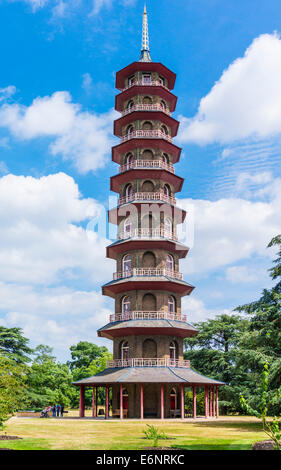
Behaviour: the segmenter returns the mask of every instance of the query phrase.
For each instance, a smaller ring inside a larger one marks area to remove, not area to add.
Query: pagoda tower
[[[179,160],[182,150],[172,142],[177,133],[179,122],[172,117],[178,98],[172,93],[175,83],[176,75],[159,62],[152,62],[149,45],[147,13],[145,6],[143,16],[142,46],[140,59],[116,73],[116,88],[121,92],[116,96],[115,109],[122,115],[114,123],[114,135],[120,138],[120,143],[112,149],[112,161],[119,165],[119,172],[111,178],[110,187],[119,197],[117,206],[108,212],[109,222],[118,225],[118,240],[107,247],[107,257],[116,260],[116,271],[113,275],[113,279],[102,287],[103,295],[109,296],[115,300],[115,313],[110,316],[109,323],[98,330],[98,335],[113,340],[113,361],[108,362],[107,369],[93,377],[82,380],[73,384],[80,387],[80,416],[84,417],[84,397],[85,387],[93,386],[93,417],[97,416],[97,387],[106,388],[105,417],[153,418],[186,417],[184,388],[191,387],[193,392],[193,407],[187,413],[196,418],[196,390],[202,386],[205,391],[205,417],[218,416],[218,387],[224,383],[203,376],[192,369],[189,361],[184,360],[183,342],[184,338],[196,335],[197,331],[188,323],[186,314],[182,313],[181,299],[192,292],[194,287],[183,280],[183,276],[179,271],[179,261],[187,256],[189,249],[177,240],[177,227],[184,222],[187,214],[177,206],[175,194],[181,191],[184,179],[175,174],[175,165]]]

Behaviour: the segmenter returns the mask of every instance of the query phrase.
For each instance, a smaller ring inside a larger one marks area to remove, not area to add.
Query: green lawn
[[[7,424],[6,432],[10,435],[16,435],[23,438],[21,440],[9,441],[0,441],[0,447],[23,450],[62,449],[68,450],[73,449],[78,450],[109,450],[118,449],[123,450],[127,449],[140,450],[152,444],[144,439],[142,431],[147,423],[156,425],[171,438],[167,441],[160,441],[160,445],[192,450],[250,450],[253,442],[265,439],[266,437],[256,419],[251,417],[222,417],[216,420],[209,420],[201,419],[194,422],[190,421],[170,420],[165,421],[147,420],[143,421],[125,420],[121,424],[119,420],[109,421],[99,420],[95,421],[88,419],[80,420],[74,417],[78,413],[73,412],[68,418],[59,419],[11,418]]]

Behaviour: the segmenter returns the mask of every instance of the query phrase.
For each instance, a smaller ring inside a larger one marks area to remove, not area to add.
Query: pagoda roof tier
[[[134,62],[122,69],[116,73],[116,85],[115,85],[117,89],[122,90],[125,88],[125,79],[137,72],[155,72],[162,76],[168,80],[168,87],[171,91],[174,87],[176,78],[176,74],[170,70],[162,64],[158,62]]]
[[[173,293],[177,293],[183,296],[191,294],[195,287],[189,284],[182,280],[173,278],[173,279],[165,275],[160,275],[158,276],[132,276],[127,278],[123,278],[111,281],[103,286],[102,287],[102,294],[110,297],[115,298],[116,294],[129,291],[138,290],[163,290],[168,291]]]
[[[151,248],[152,249],[161,249],[166,250],[170,252],[174,252],[181,258],[185,258],[189,252],[189,248],[183,244],[174,240],[170,240],[163,238],[153,239],[150,237],[145,238],[141,237],[139,238],[131,238],[123,240],[119,240],[115,242],[108,246],[106,250],[107,258],[114,259],[116,260],[118,255],[124,253],[128,251],[139,250]]]
[[[220,386],[225,385],[225,383],[212,379],[201,374],[190,368],[162,366],[164,367],[137,367],[115,368],[108,368],[94,376],[72,383],[77,386],[84,385],[86,386],[97,385],[105,386],[107,384],[121,383],[125,384],[136,383],[162,383],[177,384],[182,383],[188,386],[197,385],[195,386],[212,385]]]
[[[173,185],[175,193],[180,192],[182,188],[184,182],[184,178],[178,176],[172,173],[167,170],[159,168],[160,169],[143,168],[139,169],[130,169],[124,172],[117,175],[112,176],[110,180],[110,190],[119,193],[120,185],[138,179],[144,179],[148,178],[161,180]]]
[[[121,156],[125,154],[130,151],[137,149],[159,149],[169,154],[173,157],[173,163],[177,163],[180,157],[182,149],[174,144],[165,139],[161,138],[134,138],[121,143],[113,147],[112,148],[112,161],[120,165],[121,160]]]
[[[171,93],[168,89],[158,84],[153,84],[153,83],[148,86],[143,84],[136,83],[135,85],[128,88],[123,91],[119,94],[115,96],[115,109],[120,112],[122,112],[124,108],[124,102],[127,101],[135,96],[140,95],[150,95],[159,97],[165,101],[168,105],[171,112],[174,112],[176,107],[177,101],[177,97]]]
[[[167,114],[162,111],[148,111],[135,111],[131,113],[121,117],[114,121],[114,135],[118,137],[122,137],[122,128],[127,125],[134,121],[151,120],[155,120],[159,121],[168,126],[171,130],[171,137],[175,137],[177,134],[179,126],[179,122]]]
[[[105,337],[112,340],[113,339],[120,336],[141,335],[154,335],[175,336],[183,338],[195,336],[198,332],[188,323],[180,321],[173,321],[165,319],[157,320],[132,320],[110,323],[99,329],[98,332],[98,337]]]
[[[157,204],[161,206],[161,208],[167,206],[170,212],[173,219],[176,224],[180,224],[183,223],[186,217],[186,211],[178,207],[172,205],[165,202],[153,201],[144,201],[140,202],[136,201],[137,202],[133,202],[127,203],[112,209],[108,210],[108,219],[109,223],[115,224],[119,224],[122,218],[126,217],[135,213],[135,211],[140,212],[143,205]]]

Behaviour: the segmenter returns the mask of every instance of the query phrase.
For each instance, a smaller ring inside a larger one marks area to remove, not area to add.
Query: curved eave
[[[102,294],[110,297],[115,298],[115,294],[121,293],[125,291],[142,290],[165,290],[173,293],[177,293],[183,296],[191,294],[195,287],[183,281],[168,278],[164,276],[158,277],[151,277],[147,278],[133,277],[109,282],[102,287]]]
[[[120,165],[121,160],[121,156],[125,154],[130,151],[134,150],[138,148],[143,149],[159,149],[169,154],[173,157],[173,163],[177,163],[179,161],[182,149],[174,144],[170,142],[165,139],[151,138],[134,138],[127,141],[112,147],[112,161]]]
[[[83,385],[84,386],[98,385],[105,386],[106,384],[125,383],[129,384],[148,383],[164,383],[175,384],[182,383],[188,386],[198,386],[211,385],[222,386],[227,384],[223,382],[204,376],[191,368],[154,367],[132,367],[130,368],[108,368],[96,375],[73,383],[73,385],[79,386]]]
[[[115,192],[119,193],[120,185],[133,180],[138,179],[144,179],[148,178],[155,179],[159,179],[173,185],[175,193],[180,192],[184,183],[184,179],[172,173],[167,170],[163,169],[143,168],[145,169],[131,169],[117,175],[112,176],[110,179],[110,189]]]
[[[171,212],[171,216],[173,217],[175,224],[179,224],[183,223],[186,217],[186,211],[177,207],[176,207],[164,202],[156,202],[151,201],[137,202],[133,202],[108,210],[108,222],[116,225],[119,224],[122,219],[127,216],[134,214],[135,210],[139,212],[142,206],[145,205],[157,204],[161,207],[166,205],[170,208]]]
[[[144,86],[142,85],[135,85],[115,96],[115,109],[121,113],[124,108],[124,102],[138,95],[142,95],[157,96],[161,98],[168,103],[169,109],[172,112],[174,112],[176,107],[177,101],[177,97],[170,92],[166,89],[161,86],[157,85]]]
[[[116,73],[116,80],[115,87],[120,90],[124,89],[125,84],[125,80],[136,72],[155,72],[162,76],[168,80],[168,87],[171,91],[175,86],[176,74],[167,68],[167,67],[160,63],[152,62],[146,63],[148,62],[134,62],[122,69]]]
[[[105,337],[112,340],[117,337],[123,336],[140,335],[150,335],[173,336],[184,338],[196,336],[198,332],[190,325],[181,321],[157,320],[132,320],[128,321],[111,323],[98,330],[98,337]]]
[[[157,240],[149,238],[145,239],[134,239],[120,240],[110,245],[106,248],[106,254],[108,258],[116,260],[118,255],[130,251],[150,248],[157,249],[161,249],[176,253],[180,258],[185,258],[189,251],[189,247],[175,241],[164,239],[157,239]]]
[[[177,134],[179,126],[179,122],[169,115],[162,111],[134,111],[114,121],[114,135],[118,137],[122,137],[122,127],[123,127],[135,121],[142,120],[155,120],[160,121],[171,129],[171,137],[175,137]]]

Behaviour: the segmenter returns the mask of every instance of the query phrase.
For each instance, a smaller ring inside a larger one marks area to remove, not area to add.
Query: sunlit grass
[[[6,434],[20,436],[23,439],[12,441],[0,441],[0,447],[22,450],[62,449],[69,450],[73,449],[94,450],[122,450],[129,449],[140,450],[152,444],[144,438],[143,430],[147,423],[157,425],[159,429],[167,434],[170,439],[166,441],[160,441],[160,445],[192,450],[250,450],[252,443],[266,438],[260,424],[255,418],[247,417],[226,417],[208,421],[204,419],[193,421],[172,421],[146,420],[142,422],[133,420],[125,420],[121,422],[117,420],[94,420],[86,419],[82,420],[76,419],[77,412],[68,413],[68,418],[58,419],[12,418],[7,424]]]

